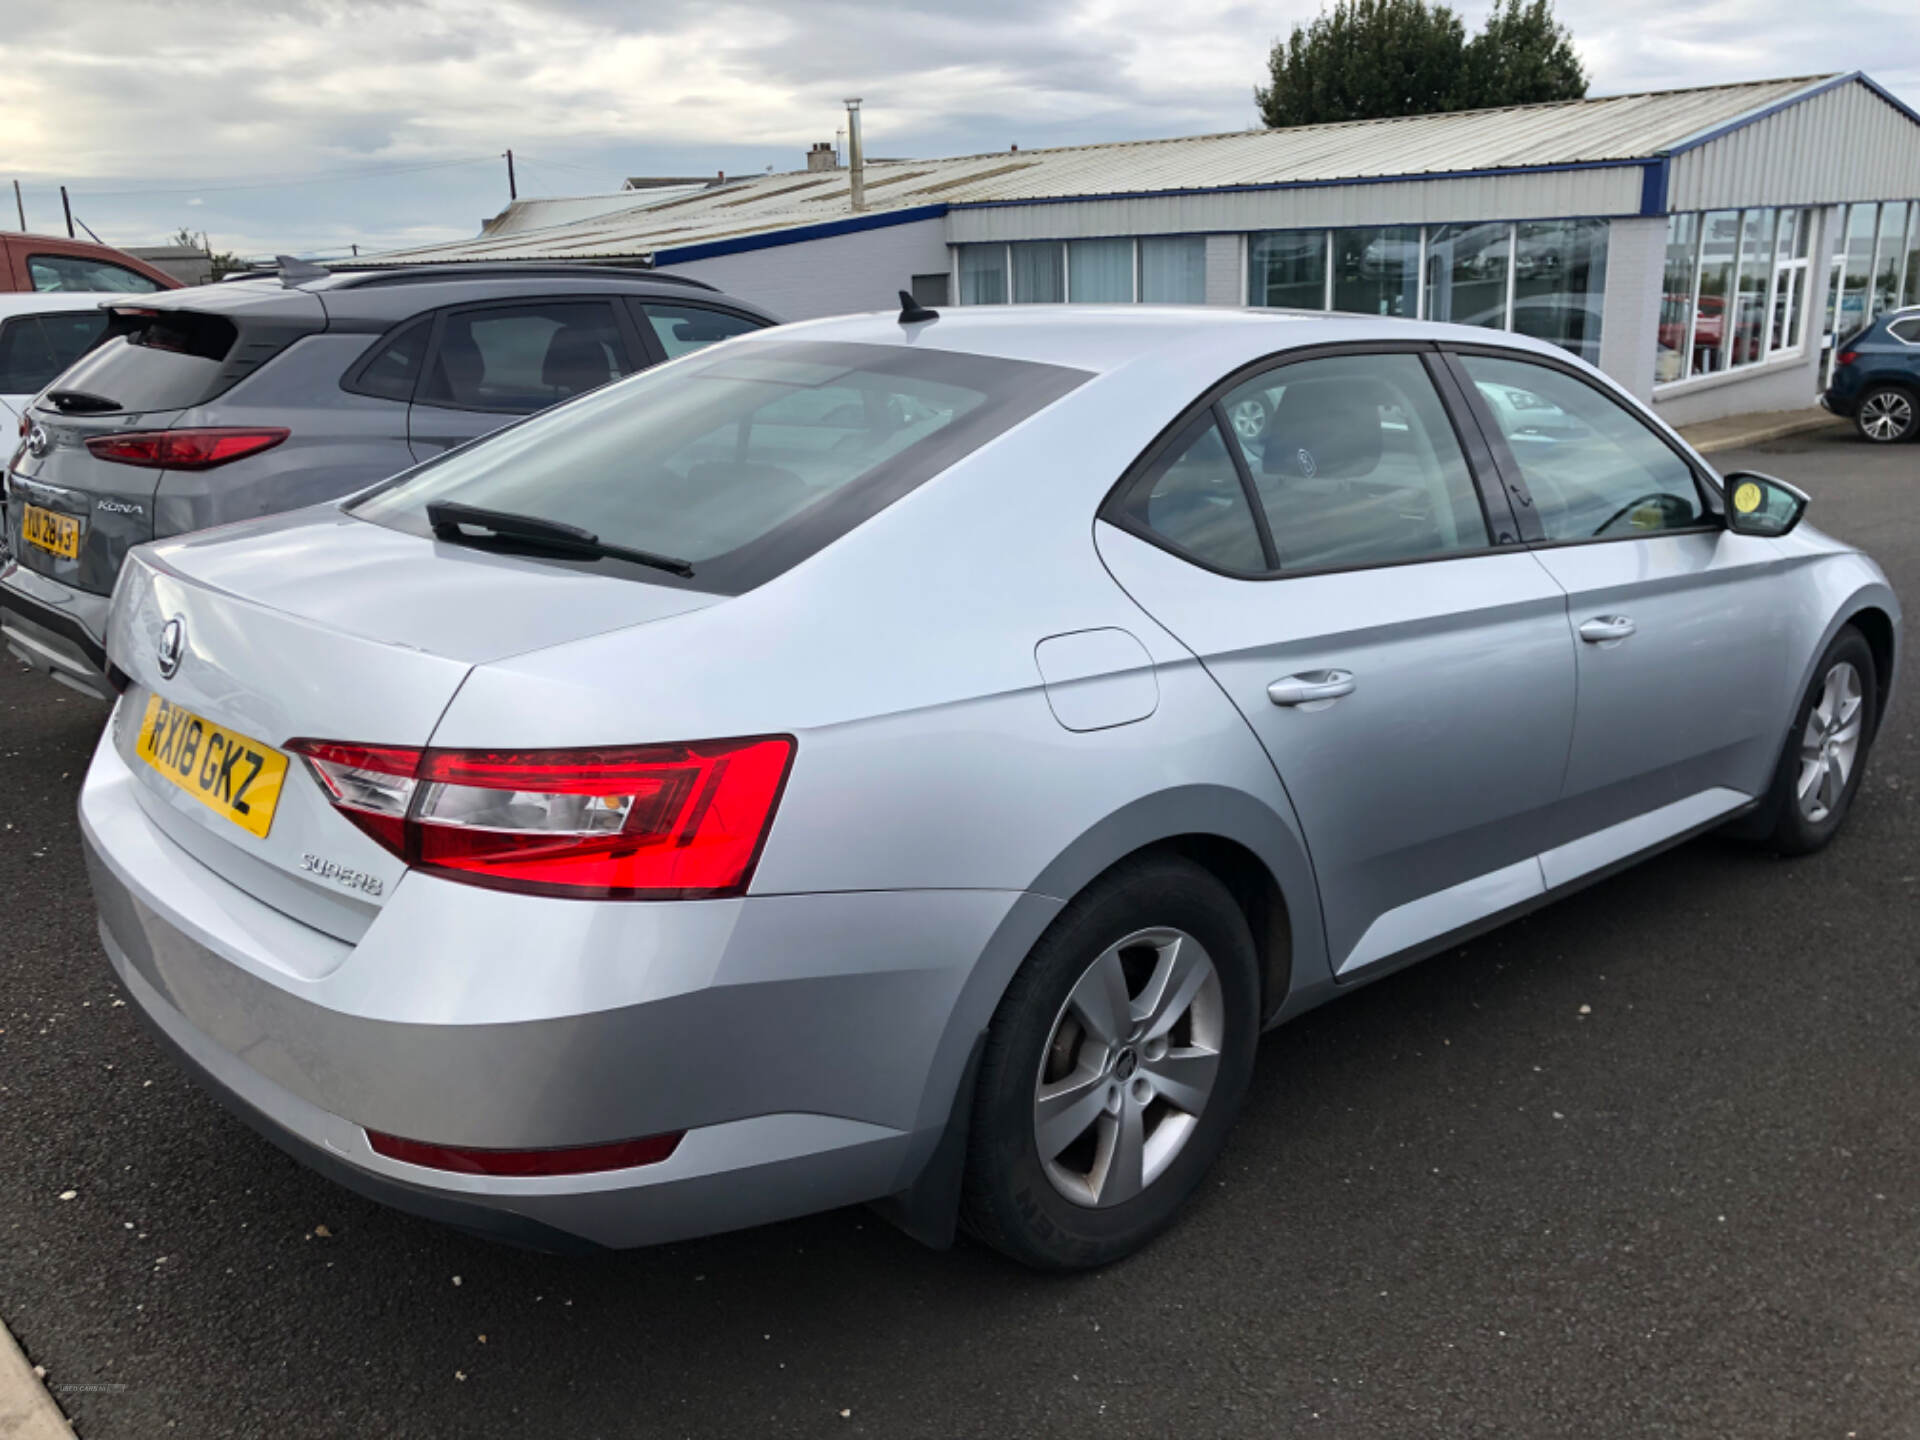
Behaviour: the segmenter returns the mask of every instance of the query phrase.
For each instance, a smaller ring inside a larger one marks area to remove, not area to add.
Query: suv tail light
[[[778,805],[796,743],[789,737],[777,736],[687,744],[532,751],[424,750],[302,739],[289,742],[342,815],[412,867],[490,888],[582,898],[667,899],[722,897],[744,893]]]
[[[1858,359],[1858,352],[1848,350],[1837,353],[1836,360],[1839,365],[1851,365]]]
[[[152,468],[199,470],[213,468],[270,448],[289,438],[290,430],[280,427],[241,428],[233,427],[204,428],[122,433],[87,439],[86,448],[97,458],[112,462]]]

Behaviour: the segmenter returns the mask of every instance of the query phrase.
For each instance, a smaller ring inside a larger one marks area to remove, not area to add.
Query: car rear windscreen
[[[902,346],[773,340],[724,345],[619,382],[538,415],[409,473],[349,507],[361,518],[428,536],[427,504],[444,501],[576,527],[607,544],[685,560],[695,571],[688,580],[636,567],[636,577],[737,594],[784,571],[1090,377],[1078,369]]]
[[[115,311],[109,340],[63,375],[54,397],[57,404],[65,396],[88,397],[74,406],[93,412],[137,412],[178,409],[202,403],[232,382],[224,363],[239,337],[236,325],[224,316],[178,311]]]

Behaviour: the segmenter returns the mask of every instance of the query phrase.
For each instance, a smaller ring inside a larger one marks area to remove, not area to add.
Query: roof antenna
[[[903,290],[898,292],[901,303],[901,311],[897,322],[903,325],[920,323],[939,319],[939,312],[920,304],[909,291]]]
[[[284,288],[296,288],[303,283],[328,277],[332,273],[322,266],[287,255],[279,255],[275,257],[280,280]]]

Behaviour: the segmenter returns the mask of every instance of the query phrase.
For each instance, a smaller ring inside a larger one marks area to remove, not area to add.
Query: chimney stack
[[[811,172],[833,170],[839,168],[839,159],[832,142],[819,142],[810,146],[806,159],[806,169]]]
[[[860,121],[860,98],[849,98],[845,102],[848,113],[848,137],[851,201],[851,207],[854,212],[865,211],[864,180],[864,163]]]

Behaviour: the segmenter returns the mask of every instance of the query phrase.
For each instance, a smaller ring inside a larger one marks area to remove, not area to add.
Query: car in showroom
[[[145,260],[109,246],[70,238],[18,232],[0,232],[0,291],[76,294],[99,293],[152,293],[180,288],[180,282]]]
[[[0,636],[14,656],[74,688],[109,699],[103,646],[109,597],[126,551],[137,543],[333,499],[610,380],[735,334],[777,323],[774,316],[694,280],[606,266],[519,264],[343,269],[288,262],[278,274],[171,292],[111,306],[109,336],[38,398],[27,416],[26,443],[3,481],[13,568],[0,576]]]
[[[904,309],[755,332],[606,387],[344,500],[136,548],[113,598],[106,649],[119,696],[84,783],[79,812],[105,949],[124,992],[184,1065],[276,1144],[357,1191],[461,1227],[543,1247],[635,1247],[866,1201],[932,1244],[966,1230],[1027,1265],[1070,1270],[1124,1257],[1169,1224],[1221,1153],[1265,1029],[1706,830],[1731,826],[1784,855],[1823,847],[1847,818],[1896,680],[1901,607],[1874,561],[1800,522],[1807,497],[1762,474],[1720,474],[1607,378],[1545,342],[1437,323],[1173,308],[990,307],[941,313]],[[1257,438],[1229,418],[1250,392],[1274,406]],[[1549,410],[1552,428],[1509,434],[1514,417]]]
[[[1852,420],[1859,436],[1874,444],[1889,444],[1910,441],[1920,434],[1920,306],[1884,312],[1836,345],[1831,377],[1820,403],[1832,413]]]

